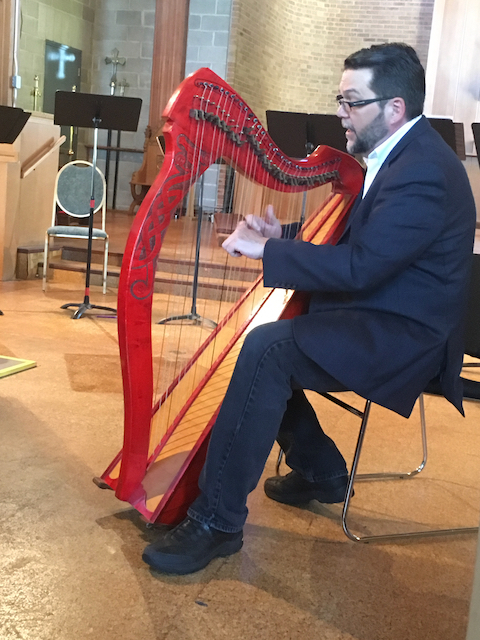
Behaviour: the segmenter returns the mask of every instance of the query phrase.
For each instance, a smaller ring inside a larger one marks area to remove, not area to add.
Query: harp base
[[[95,476],[92,480],[97,487],[101,489],[106,489],[113,490],[111,486],[104,481],[101,477]]]

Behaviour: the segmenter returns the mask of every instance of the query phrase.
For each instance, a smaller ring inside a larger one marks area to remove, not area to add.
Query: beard
[[[354,140],[348,141],[346,146],[348,153],[352,155],[359,154],[366,156],[382,141],[388,136],[389,131],[385,122],[384,112],[383,111],[378,114],[378,116],[358,134],[353,127],[348,127],[356,136]]]

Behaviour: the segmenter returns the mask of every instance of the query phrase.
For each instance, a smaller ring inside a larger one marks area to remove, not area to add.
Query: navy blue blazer
[[[357,198],[344,233],[337,245],[315,245],[297,240],[271,239],[266,243],[263,261],[265,285],[312,292],[309,313],[294,319],[294,334],[299,347],[330,374],[358,394],[405,416],[409,415],[417,398],[431,379],[439,375],[443,393],[462,412],[462,385],[459,377],[463,355],[463,327],[476,218],[474,201],[466,172],[454,153],[423,116],[399,142],[386,159],[364,199]]]

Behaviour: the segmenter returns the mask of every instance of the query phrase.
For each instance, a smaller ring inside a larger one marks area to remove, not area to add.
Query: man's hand
[[[237,226],[234,232],[223,242],[222,246],[231,256],[238,257],[243,255],[249,258],[256,259],[260,259],[263,257],[264,247],[268,239],[247,225],[246,221],[242,221]]]
[[[263,218],[250,214],[246,216],[245,221],[250,228],[256,231],[265,238],[281,238],[282,230],[280,223],[275,216],[273,206],[271,205],[267,205],[264,218]]]
[[[269,204],[266,209],[265,219],[249,214],[246,219],[238,224],[235,230],[224,242],[222,246],[229,254],[235,257],[243,255],[250,258],[257,259],[262,259],[265,244],[269,238],[280,238],[282,233],[281,225],[274,215],[273,207]]]

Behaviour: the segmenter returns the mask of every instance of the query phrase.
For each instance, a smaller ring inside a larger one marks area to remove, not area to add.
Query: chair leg
[[[102,282],[103,290],[103,294],[105,295],[107,291],[107,287],[108,265],[108,258],[109,242],[108,237],[105,241],[104,250],[104,256],[103,275]]]
[[[405,473],[396,473],[362,474],[357,476],[357,469],[369,416],[371,402],[367,401],[363,415],[346,493],[342,514],[342,526],[345,533],[349,539],[355,542],[367,543],[373,541],[388,541],[415,538],[463,533],[476,533],[480,529],[477,527],[462,527],[442,529],[424,530],[411,532],[361,536],[352,532],[347,521],[350,504],[353,493],[354,484],[356,480],[403,478],[415,477],[425,466],[427,457],[425,416],[423,394],[420,397],[420,408],[422,432],[422,438],[424,449],[424,459],[421,465],[411,472]]]
[[[47,276],[48,263],[49,253],[49,243],[50,239],[47,233],[45,237],[44,252],[43,267],[42,290],[44,291],[46,290]]]
[[[403,479],[413,478],[423,470],[427,461],[427,448],[426,425],[424,398],[423,393],[419,398],[419,405],[422,440],[423,456],[422,462],[413,471],[403,472],[389,472],[358,474],[357,471],[371,407],[371,401],[367,399],[363,412],[329,394],[320,394],[362,419],[361,423],[345,497],[342,513],[342,528],[347,537],[354,542],[367,543],[373,541],[387,541],[462,533],[478,533],[479,527],[462,527],[411,532],[360,536],[351,531],[348,521],[348,516],[355,482],[374,480]],[[280,467],[283,457],[283,451],[280,449],[276,465],[276,472],[279,476]]]
[[[392,472],[372,473],[356,474],[356,482],[376,479],[398,479],[411,478],[419,474],[425,467],[427,460],[427,441],[424,402],[423,393],[419,398],[421,429],[422,440],[423,458],[421,462],[415,469],[405,472]],[[362,419],[362,425],[366,430],[366,422],[364,426],[364,421],[368,419],[371,403],[372,402],[367,400],[363,411],[358,409],[327,393],[321,393],[322,396],[345,409]],[[276,474],[280,476],[280,468],[284,453],[282,449],[280,449],[276,464]]]
[[[420,420],[422,441],[423,458],[420,464],[413,470],[406,472],[390,472],[372,473],[356,474],[356,481],[366,481],[374,479],[401,479],[412,478],[419,474],[423,470],[426,465],[428,452],[427,447],[426,422],[425,415],[424,397],[422,393],[419,397]],[[363,417],[361,429],[363,425]],[[365,423],[364,429],[366,429],[366,425]]]

